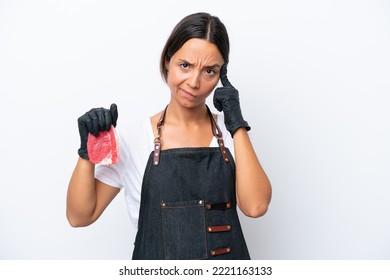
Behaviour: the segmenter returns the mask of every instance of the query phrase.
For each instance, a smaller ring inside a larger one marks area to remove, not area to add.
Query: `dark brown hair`
[[[169,62],[172,57],[183,45],[187,40],[194,38],[205,39],[217,46],[224,60],[225,65],[229,62],[229,55],[230,47],[228,34],[226,28],[219,18],[206,13],[202,12],[189,15],[185,17],[175,26],[166,43],[162,52],[160,62],[160,71],[164,81],[167,81],[167,72],[166,63]]]

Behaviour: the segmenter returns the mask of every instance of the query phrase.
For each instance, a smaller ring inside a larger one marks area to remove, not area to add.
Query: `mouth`
[[[196,97],[197,96],[181,88],[182,95],[188,99],[195,99]]]

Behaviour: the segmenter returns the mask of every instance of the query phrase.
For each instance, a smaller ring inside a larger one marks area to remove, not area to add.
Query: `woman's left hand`
[[[250,127],[246,121],[243,118],[241,111],[239,99],[239,93],[237,89],[232,86],[227,77],[227,67],[225,63],[221,68],[220,77],[223,87],[220,87],[215,90],[213,99],[214,105],[218,111],[223,111],[224,113],[225,124],[227,129],[230,133],[232,137],[235,132],[241,127],[245,127],[249,132]]]

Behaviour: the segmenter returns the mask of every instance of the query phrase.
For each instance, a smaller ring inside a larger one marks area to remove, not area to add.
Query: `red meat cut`
[[[100,131],[97,137],[92,134],[89,134],[88,137],[87,147],[89,159],[92,163],[97,164],[109,165],[117,163],[119,159],[119,151],[117,143],[117,137],[115,128],[112,125],[109,131]]]

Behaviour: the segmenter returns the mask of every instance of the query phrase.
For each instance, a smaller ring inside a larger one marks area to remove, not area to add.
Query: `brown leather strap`
[[[167,105],[161,114],[159,121],[157,123],[157,131],[158,135],[157,136],[154,140],[154,154],[153,165],[158,165],[160,161],[160,156],[162,143],[161,136],[161,130],[163,126],[165,119],[166,111],[168,107],[168,105]],[[228,154],[224,145],[224,142],[222,137],[222,133],[213,116],[208,106],[206,105],[207,110],[209,115],[213,134],[216,138],[222,154],[222,156],[225,162],[229,162]]]
[[[226,254],[231,252],[231,248],[229,247],[225,247],[223,248],[219,248],[211,250],[210,251],[210,255],[213,256],[217,256],[222,254]]]
[[[160,118],[157,124],[157,128],[158,130],[162,128],[165,118],[165,116],[168,105],[167,105],[163,111],[160,116]],[[157,134],[160,136],[160,133]]]
[[[228,154],[227,153],[222,136],[222,132],[219,127],[214,118],[210,110],[206,104],[206,106],[210,117],[212,128],[213,134],[217,139],[218,144],[220,148],[222,155],[223,158],[225,162],[229,162]]]
[[[210,203],[207,203],[206,205],[206,209],[209,210],[222,210],[229,209],[231,208],[231,204],[230,201],[225,201],[227,202]]]
[[[220,225],[216,226],[208,226],[207,229],[209,233],[215,233],[222,232],[226,232],[231,230],[231,226],[229,225]]]
[[[161,130],[163,126],[163,121],[164,123],[166,111],[168,106],[166,106],[166,107],[162,113],[159,120],[157,124],[157,131],[158,135],[157,136],[154,140],[154,154],[153,165],[158,165],[160,161],[160,155],[162,142],[161,137]]]
[[[161,140],[157,138],[154,141],[154,154],[153,165],[158,165],[160,161],[161,144],[162,144]]]

